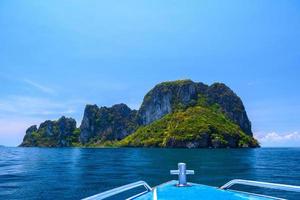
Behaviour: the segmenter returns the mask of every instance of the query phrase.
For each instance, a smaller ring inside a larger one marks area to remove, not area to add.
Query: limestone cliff
[[[181,106],[187,106],[198,98],[198,94],[203,93],[207,90],[207,85],[200,83],[195,83],[190,80],[179,80],[181,81],[165,82],[161,83],[157,85],[151,90],[145,96],[139,112],[140,124],[147,125],[169,113],[171,113],[176,107]]]
[[[76,122],[75,120],[71,118],[67,118],[63,116],[59,120],[55,121],[52,121],[48,120],[40,124],[39,128],[35,125],[32,126],[27,129],[22,143],[20,146],[26,147],[28,146],[32,146],[55,147],[67,147],[72,146],[76,143],[78,143],[79,132],[76,128]]]
[[[85,109],[83,119],[80,128],[81,133],[80,136],[80,140],[83,145],[89,142],[99,142],[107,140],[118,140],[122,139],[136,130],[137,126],[137,122],[136,115],[137,111],[130,109],[127,105],[123,104],[118,104],[109,108],[107,107],[100,107],[100,108],[96,105],[87,105]]]
[[[215,83],[210,86],[206,85],[202,83],[196,83],[190,80],[182,80],[178,81],[174,81],[161,83],[154,87],[151,91],[147,93],[145,97],[139,112],[140,124],[146,125],[151,123],[156,120],[161,118],[165,115],[171,113],[175,109],[179,107],[184,107],[193,106],[199,97],[205,97],[210,105],[216,104],[220,105],[222,109],[229,119],[238,124],[245,133],[252,136],[251,125],[247,115],[243,104],[240,98],[228,87],[224,84],[220,83]]]
[[[179,80],[160,83],[146,94],[139,110],[133,110],[124,104],[117,104],[110,107],[99,107],[96,105],[86,105],[82,121],[80,127],[76,129],[76,123],[74,119],[63,117],[56,121],[47,120],[38,127],[34,125],[28,128],[21,146],[38,146],[57,147],[80,146],[107,146],[108,144],[114,146],[133,146],[178,147],[192,148],[213,147],[217,148],[222,147],[254,147],[259,146],[257,141],[252,136],[251,123],[248,117],[244,106],[241,100],[229,87],[222,83],[216,83],[209,85],[199,82],[194,82],[190,80]]]

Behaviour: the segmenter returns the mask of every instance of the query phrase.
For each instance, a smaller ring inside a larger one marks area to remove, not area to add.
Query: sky
[[[138,109],[145,94],[156,84],[163,81],[182,79],[190,79],[208,84],[219,82],[225,83],[241,97],[252,124],[254,134],[264,147],[274,146],[279,147],[300,146],[300,95],[299,91],[300,81],[300,2],[296,0],[230,0],[226,1],[200,0],[177,1],[173,0],[143,0],[110,1],[88,0],[53,0],[49,1],[31,0],[0,0],[0,145],[15,146],[21,143],[27,127],[33,124],[38,124],[48,119],[54,120],[63,115],[75,118],[79,127],[81,122],[85,104],[95,104],[102,106],[110,106],[117,103],[126,103],[129,107]]]

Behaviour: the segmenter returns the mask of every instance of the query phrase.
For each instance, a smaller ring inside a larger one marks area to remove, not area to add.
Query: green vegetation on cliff
[[[119,146],[140,147],[175,147],[184,148],[225,147],[254,147],[258,146],[258,142],[250,136],[244,133],[239,126],[234,123],[220,111],[219,107],[217,104],[210,106],[205,106],[205,98],[200,98],[197,105],[183,109],[179,109],[148,125],[141,127],[134,133],[130,135],[118,143]]]
[[[199,83],[188,80],[179,80],[175,81],[164,82],[157,85],[146,94],[139,110],[133,110],[124,104],[117,104],[110,107],[99,107],[96,105],[86,105],[82,121],[80,126],[76,129],[76,121],[71,118],[67,118],[63,117],[56,121],[47,120],[39,125],[39,129],[35,125],[28,128],[25,135],[21,146],[60,147],[80,146],[87,147],[114,147],[118,146],[133,147],[157,147],[202,148],[210,147],[217,148],[259,147],[258,143],[252,136],[251,123],[241,100],[229,87],[222,83],[215,83],[209,86],[200,82]]]
[[[26,134],[21,145],[20,146],[26,147],[30,146],[49,147],[65,147],[76,146],[80,145],[79,140],[80,130],[76,126],[76,121],[71,118],[62,117],[58,120],[52,121],[48,120],[40,124],[39,128],[34,125],[27,129]]]

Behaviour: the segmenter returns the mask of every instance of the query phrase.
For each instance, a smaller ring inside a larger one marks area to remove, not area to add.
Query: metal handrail
[[[288,185],[284,184],[270,183],[266,182],[262,182],[247,180],[237,179],[236,179],[229,181],[229,182],[219,188],[225,190],[236,184],[243,185],[253,186],[266,188],[279,190],[295,192],[300,192],[300,186]]]
[[[100,200],[105,199],[107,198],[118,194],[135,188],[137,187],[144,186],[147,191],[147,192],[152,190],[150,186],[144,181],[140,181],[136,182],[122,186],[106,191],[95,195],[90,197],[85,198],[82,200]]]

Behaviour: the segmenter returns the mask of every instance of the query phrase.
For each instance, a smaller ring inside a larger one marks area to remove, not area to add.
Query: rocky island
[[[79,146],[84,147],[158,147],[181,148],[222,148],[259,147],[258,141],[253,138],[250,119],[249,120],[243,104],[240,98],[228,87],[222,83],[215,83],[209,86],[203,83],[199,83],[188,80],[179,80],[177,81],[164,82],[157,85],[146,94],[139,110],[133,110],[124,104],[117,104],[111,107],[99,107],[96,105],[86,105],[82,121],[78,129],[75,120],[71,118],[62,117],[56,121],[47,120],[38,127],[35,124],[27,129],[21,147],[75,147]]]

